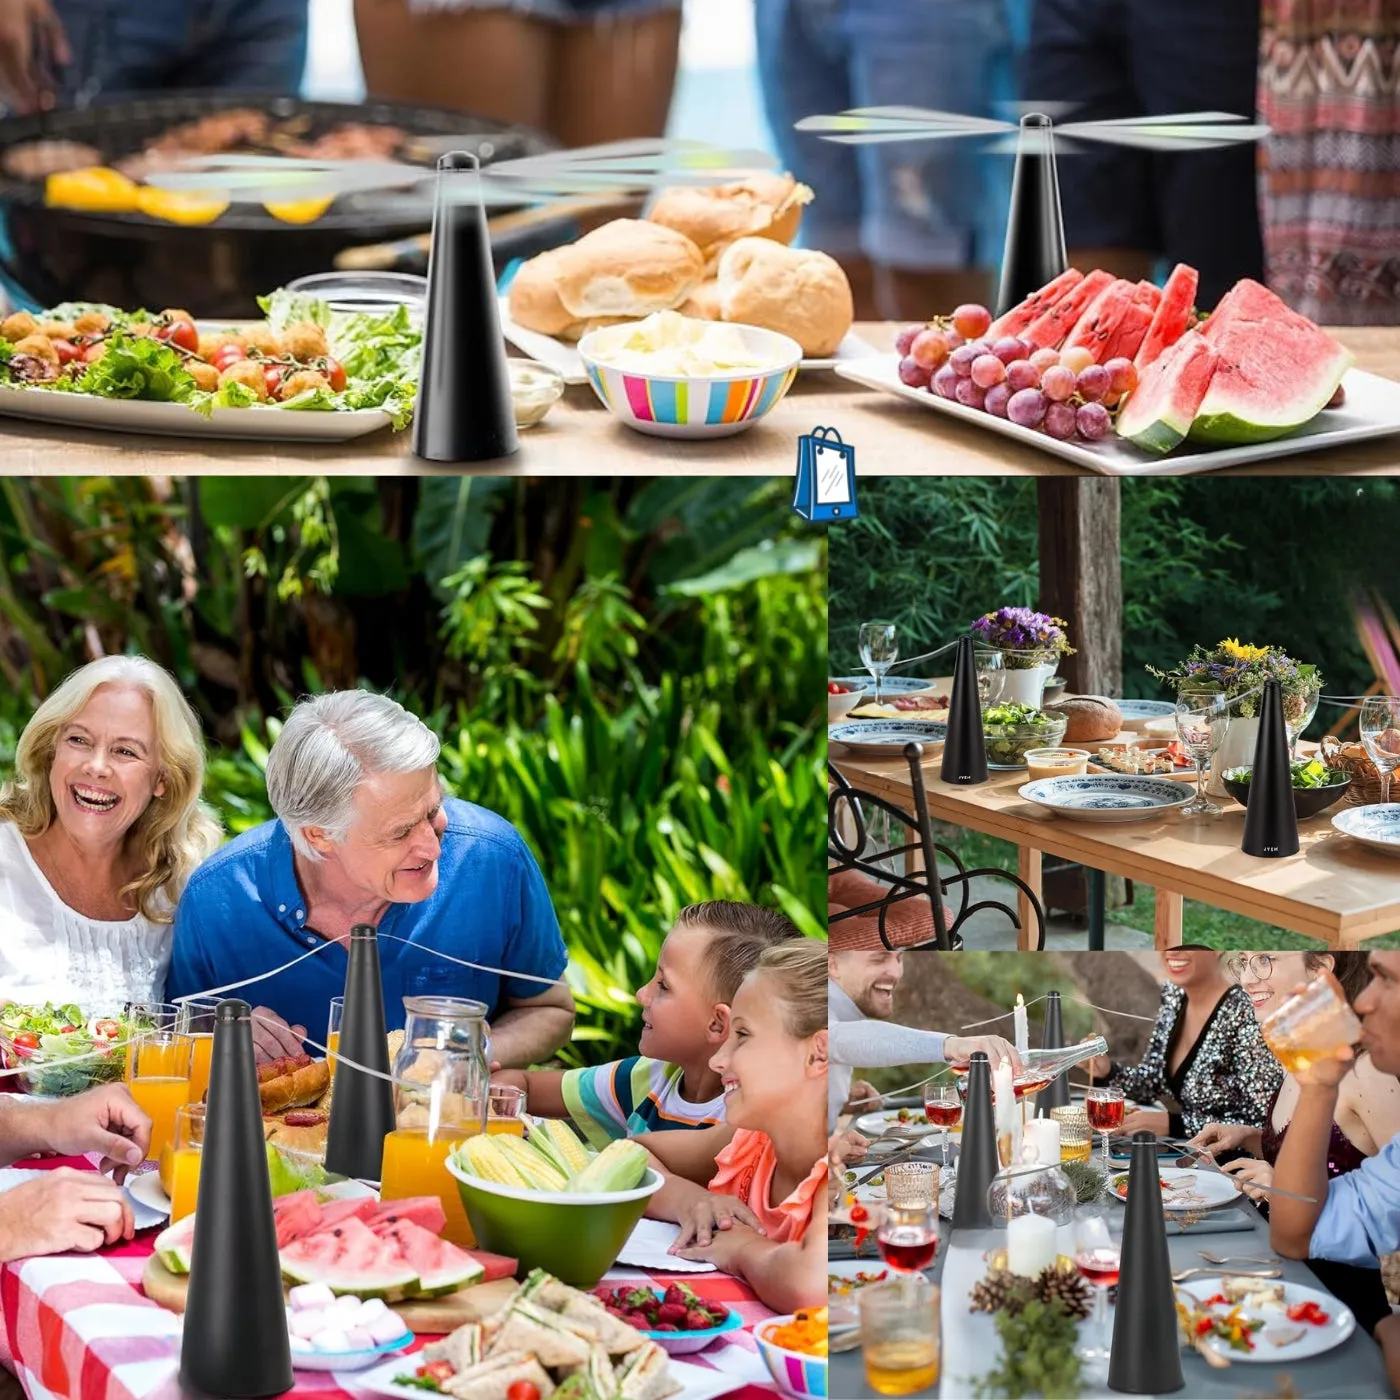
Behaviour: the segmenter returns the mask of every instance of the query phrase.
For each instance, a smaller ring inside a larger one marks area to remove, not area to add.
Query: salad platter
[[[126,1046],[135,1027],[122,1015],[90,1015],[76,1004],[36,1006],[12,1002],[0,1009],[0,1056],[4,1069],[22,1071],[9,1077],[25,1092],[38,1097],[59,1098],[75,1095],[99,1084],[122,1081],[126,1071]]]
[[[1183,1329],[1196,1347],[1229,1362],[1287,1364],[1323,1354],[1346,1342],[1356,1330],[1355,1316],[1339,1299],[1323,1291],[1296,1282],[1225,1276],[1192,1280],[1189,1286],[1177,1287],[1178,1313]]]

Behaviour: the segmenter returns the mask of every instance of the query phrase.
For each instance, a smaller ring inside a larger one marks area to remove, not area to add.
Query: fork
[[[1273,1266],[1277,1261],[1273,1258],[1260,1258],[1244,1256],[1219,1256],[1208,1250],[1197,1250],[1198,1256],[1210,1263],[1216,1265],[1221,1265],[1243,1263],[1264,1266]]]
[[[1183,1282],[1191,1278],[1201,1276],[1219,1276],[1220,1272],[1219,1267],[1196,1267],[1172,1273],[1173,1282]],[[1273,1279],[1282,1277],[1281,1267],[1261,1270],[1250,1271],[1244,1270],[1231,1270],[1229,1276],[1233,1278],[1248,1278]]]

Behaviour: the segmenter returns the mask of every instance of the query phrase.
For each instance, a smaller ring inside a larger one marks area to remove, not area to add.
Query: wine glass
[[[949,1131],[960,1123],[963,1111],[962,1100],[955,1084],[927,1084],[924,1093],[925,1114],[929,1122],[941,1129],[942,1166],[946,1170],[948,1163]]]
[[[1299,738],[1315,716],[1320,700],[1321,689],[1320,682],[1316,678],[1301,683],[1290,699],[1299,707],[1292,716],[1285,713],[1285,725],[1290,747],[1290,759],[1296,758],[1296,748]]]
[[[1222,744],[1229,722],[1229,700],[1217,691],[1181,691],[1177,696],[1175,720],[1179,740],[1195,762],[1197,783],[1196,800],[1180,808],[1182,815],[1202,814],[1211,815],[1220,813],[1223,808],[1207,799],[1204,789],[1204,770]]]
[[[1005,659],[1001,650],[979,649],[974,652],[977,684],[980,704],[985,709],[1000,700],[1005,680]]]
[[[892,623],[869,622],[861,625],[859,631],[859,650],[862,662],[875,679],[875,705],[881,704],[881,683],[885,674],[898,658],[899,651],[896,626]]]
[[[1362,702],[1360,716],[1360,737],[1367,753],[1379,774],[1381,786],[1381,804],[1388,803],[1392,773],[1400,763],[1400,697],[1388,696],[1366,697]]]
[[[936,1203],[909,1203],[898,1205],[888,1203],[876,1235],[877,1246],[884,1263],[897,1275],[922,1277],[921,1271],[933,1262],[939,1242],[937,1210]]]
[[[1075,1219],[1075,1263],[1081,1275],[1094,1290],[1093,1340],[1077,1351],[1082,1360],[1093,1362],[1107,1362],[1111,1351],[1107,1321],[1107,1291],[1118,1283],[1120,1267],[1120,1249],[1113,1241],[1106,1218],[1099,1207],[1089,1206],[1080,1209]]]
[[[1094,1086],[1087,1090],[1085,1104],[1090,1125],[1096,1131],[1102,1134],[1102,1161],[1105,1171],[1109,1170],[1109,1142],[1111,1134],[1123,1124],[1125,1110],[1125,1097],[1121,1090],[1107,1086]]]

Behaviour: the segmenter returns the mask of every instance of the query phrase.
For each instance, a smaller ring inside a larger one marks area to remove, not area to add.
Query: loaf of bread
[[[722,253],[740,237],[759,236],[789,245],[797,234],[804,206],[814,197],[810,188],[797,182],[790,174],[757,173],[743,180],[720,186],[669,188],[659,195],[647,218],[685,235],[699,248],[707,268],[712,274]]]
[[[518,326],[547,335],[560,336],[576,323],[576,318],[566,310],[559,298],[557,278],[560,260],[566,250],[557,249],[544,252],[525,262],[517,271],[508,291],[508,305],[511,317]]]
[[[742,238],[729,247],[719,262],[718,289],[721,316],[727,321],[758,326],[792,336],[809,358],[833,354],[851,327],[854,312],[851,288],[842,267],[832,258],[818,251],[792,249],[765,238]]]
[[[1066,716],[1067,726],[1063,741],[1067,744],[1092,743],[1114,738],[1122,729],[1122,713],[1116,703],[1107,697],[1091,696],[1072,696],[1045,707],[1048,714]]]
[[[575,243],[557,251],[553,269],[558,299],[573,319],[582,320],[599,317],[644,317],[658,311],[673,309],[686,300],[704,278],[704,264],[698,247],[685,235],[650,221],[625,219],[610,222],[589,233]]]

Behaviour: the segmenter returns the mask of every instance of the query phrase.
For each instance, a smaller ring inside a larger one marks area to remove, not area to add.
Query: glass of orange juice
[[[192,1103],[179,1107],[176,1112],[174,1138],[167,1155],[163,1155],[161,1165],[161,1183],[172,1202],[170,1219],[173,1223],[194,1212],[197,1204],[199,1174],[205,1125],[205,1104]]]
[[[489,1088],[487,1133],[512,1134],[523,1137],[525,1133],[526,1091],[517,1087],[493,1084]]]
[[[212,1055],[215,1014],[219,1003],[217,999],[199,999],[180,1003],[180,1014],[174,1029],[181,1033],[190,1035],[194,1043],[191,1077],[190,1102],[195,1103],[202,1102],[208,1089]]]
[[[330,1002],[326,1043],[328,1053],[327,1058],[330,1077],[333,1081],[336,1065],[336,1056],[339,1046],[341,1025],[344,1007],[344,995],[332,998]]]
[[[148,1158],[159,1161],[162,1149],[174,1142],[176,1110],[190,1102],[194,1040],[190,1035],[167,1030],[150,1030],[133,1037],[128,1057],[127,1084],[133,1098],[152,1120],[152,1129]]]
[[[123,1015],[135,1033],[143,1033],[150,1030],[180,1030],[178,1023],[182,1009],[180,1004],[148,1001],[148,1002],[125,1002]]]

